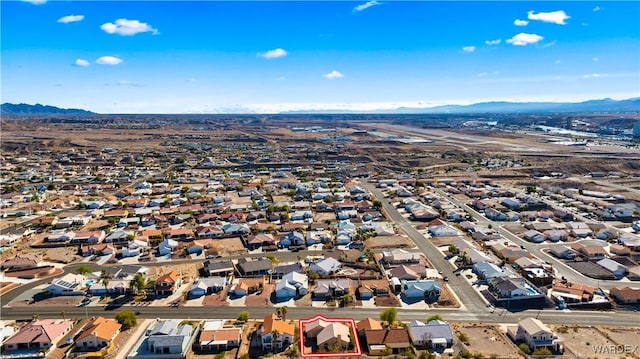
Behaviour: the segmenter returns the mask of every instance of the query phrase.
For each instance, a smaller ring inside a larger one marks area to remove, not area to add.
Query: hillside
[[[76,109],[72,108],[66,109],[53,106],[37,104],[32,105],[21,103],[22,104],[3,103],[0,108],[0,114],[5,115],[49,115],[53,114],[72,115],[86,115],[95,114],[93,112],[81,109]]]

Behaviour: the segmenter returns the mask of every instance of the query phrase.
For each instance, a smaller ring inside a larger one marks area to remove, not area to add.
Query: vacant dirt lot
[[[239,237],[232,238],[228,238],[213,241],[212,246],[212,250],[219,255],[227,256],[243,254],[247,252],[246,248]]]
[[[495,327],[490,325],[472,324],[464,324],[462,325],[454,325],[454,329],[457,333],[464,333],[469,341],[469,345],[465,345],[469,351],[475,354],[481,354],[485,357],[510,358],[523,358],[519,351],[512,342]]]
[[[409,238],[401,236],[377,236],[367,239],[365,242],[365,246],[372,249],[387,248],[412,248],[416,246]]]
[[[160,276],[160,275],[168,273],[172,271],[181,271],[185,283],[187,280],[192,281],[199,276],[198,264],[168,264],[161,267],[150,267],[148,275],[149,278],[154,279]]]
[[[593,327],[565,326],[557,326],[551,328],[564,338],[566,351],[570,351],[575,356],[583,358],[633,358],[634,356],[629,353],[625,354],[623,350],[619,351],[615,350],[598,350],[603,347],[608,349],[612,346],[621,345],[636,345],[638,336],[635,333],[635,339],[633,333],[626,333],[622,332],[614,333],[620,342],[614,341],[611,331],[605,330],[602,331],[597,328]],[[625,342],[622,340],[630,340]]]

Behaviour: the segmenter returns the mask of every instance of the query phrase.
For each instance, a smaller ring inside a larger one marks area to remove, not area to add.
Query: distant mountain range
[[[357,113],[386,114],[461,114],[484,113],[565,113],[640,112],[640,97],[623,100],[613,100],[608,98],[575,103],[537,102],[484,102],[467,105],[447,105],[424,108],[419,108],[401,107],[396,109],[365,111],[335,110],[305,110],[281,112],[283,114],[353,114]]]
[[[371,114],[471,114],[494,113],[519,113],[524,114],[547,113],[591,113],[640,112],[640,97],[622,100],[614,100],[609,98],[573,103],[545,102],[484,102],[467,105],[447,105],[424,108],[401,107],[394,109],[364,111],[360,110],[342,110],[332,109],[283,111],[279,114],[360,114],[364,113]],[[38,104],[34,105],[3,103],[0,111],[2,115],[91,115],[96,113],[81,109],[65,109],[52,106]]]
[[[54,114],[67,115],[86,115],[95,114],[93,112],[81,109],[66,109],[53,106],[44,105],[38,104],[32,105],[21,103],[22,104],[3,103],[0,107],[0,114],[5,115],[50,115]]]

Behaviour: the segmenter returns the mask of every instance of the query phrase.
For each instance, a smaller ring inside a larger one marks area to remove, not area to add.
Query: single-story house
[[[103,317],[97,317],[85,325],[81,332],[75,337],[75,348],[82,350],[89,350],[94,351],[97,349],[108,347],[118,334],[122,326],[116,321],[111,319],[107,319]]]
[[[408,333],[413,345],[418,348],[428,348],[437,351],[441,351],[452,346],[454,337],[452,328],[448,323],[438,320],[432,320],[425,324],[425,323],[415,320],[410,322],[407,328]]]

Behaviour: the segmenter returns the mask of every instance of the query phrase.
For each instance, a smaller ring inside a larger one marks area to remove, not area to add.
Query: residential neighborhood
[[[553,329],[560,319],[583,313],[610,313],[602,322],[632,323],[638,296],[640,242],[638,202],[619,194],[567,186],[502,180],[485,172],[486,178],[462,172],[445,177],[424,171],[376,171],[352,157],[320,156],[329,146],[326,142],[303,139],[310,133],[281,129],[301,136],[298,144],[234,141],[214,147],[198,140],[175,139],[164,153],[156,149],[73,148],[62,152],[3,153],[2,164],[6,181],[2,188],[2,315],[24,315],[4,323],[3,354],[17,358],[29,351],[56,358],[59,352],[114,358],[176,358],[225,353],[230,357],[307,356],[323,354],[385,356],[492,354],[464,338],[468,322],[503,323],[486,329],[501,339],[507,358],[535,352],[575,353]],[[323,127],[318,133],[347,134],[346,128]],[[377,315],[392,308],[399,317],[390,322]],[[123,312],[139,319],[136,325],[114,316]],[[35,332],[46,333],[47,341],[37,342]],[[529,322],[509,315],[522,312]],[[348,141],[360,142],[359,134]],[[252,316],[238,319],[244,311]]]

